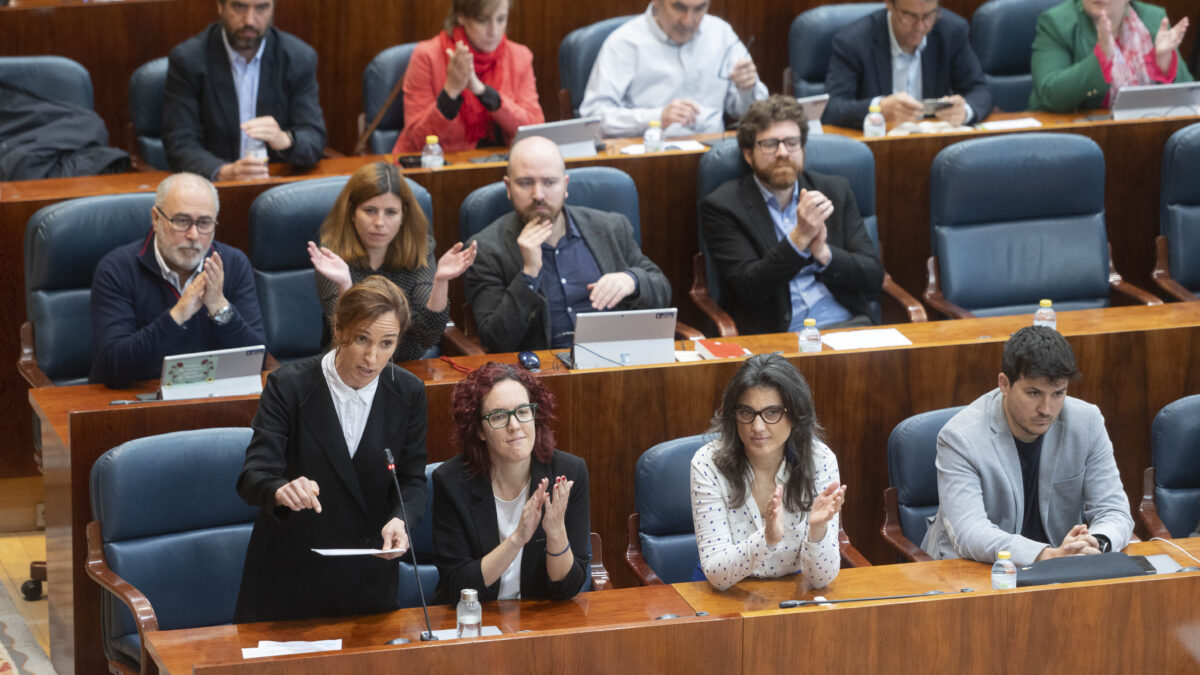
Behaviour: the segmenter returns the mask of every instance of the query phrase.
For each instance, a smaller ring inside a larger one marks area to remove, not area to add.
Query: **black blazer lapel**
[[[260,78],[256,103],[256,116],[272,116],[276,119],[280,126],[286,128],[288,121],[285,116],[280,114],[280,106],[277,98],[283,90],[283,65],[281,61],[281,46],[277,30],[273,26],[267,30],[266,44],[260,70]]]
[[[739,185],[739,195],[742,202],[742,207],[747,216],[748,231],[757,241],[758,250],[760,255],[777,243],[780,239],[776,234],[772,220],[765,201],[752,174],[747,174],[741,181]]]
[[[319,445],[337,474],[353,496],[360,509],[366,514],[367,509],[361,490],[331,397],[331,393],[318,366],[309,394],[300,406],[302,422]]]
[[[241,157],[239,120],[236,89],[233,82],[231,67],[222,36],[222,28],[218,22],[210,32],[207,43],[207,70],[211,84],[207,103],[211,110],[213,123],[216,127],[217,136],[208,136],[229,139],[231,146],[224,149],[226,157]]]
[[[893,93],[893,85],[891,55],[891,48],[887,24],[888,19],[886,11],[873,16],[874,23],[872,33],[874,45],[871,51],[875,72],[875,81],[877,85],[873,91],[870,87],[864,87],[863,98],[870,99],[877,95],[886,96]]]
[[[468,489],[470,496],[470,505],[471,519],[475,529],[475,537],[479,543],[479,547],[485,554],[495,549],[500,542],[494,496],[491,488],[490,479],[484,476],[477,476],[469,480]]]
[[[947,63],[939,33],[936,25],[926,38],[926,45],[922,53],[922,92],[924,98],[940,98],[939,92],[948,92],[948,83],[942,81],[943,75],[948,76],[949,69],[941,67]]]

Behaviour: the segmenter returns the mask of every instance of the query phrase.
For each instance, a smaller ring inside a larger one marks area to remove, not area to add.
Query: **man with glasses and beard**
[[[210,182],[198,175],[173,174],[159,184],[151,212],[152,228],[145,238],[113,250],[100,261],[94,274],[90,300],[94,352],[89,381],[120,389],[133,381],[159,378],[163,358],[170,355],[265,344],[264,334],[251,266],[245,255],[235,248],[214,241],[219,205],[216,191]]]
[[[170,170],[193,172],[216,181],[265,179],[268,175],[266,161],[285,162],[301,167],[309,167],[321,159],[326,139],[325,125],[318,98],[315,51],[301,40],[272,26],[275,0],[218,0],[219,21],[174,48],[170,54],[163,106],[163,140]]]
[[[883,268],[860,215],[847,180],[804,170],[804,151],[808,130],[805,114],[794,98],[776,95],[752,105],[738,128],[738,144],[752,172],[722,185],[704,199],[700,206],[702,232],[722,285],[722,303],[742,334],[798,332],[806,318],[814,318],[819,327],[862,326],[880,322],[868,304],[882,288]]]
[[[510,151],[508,173],[504,179],[514,211],[497,219],[473,238],[479,246],[476,261],[465,274],[466,298],[471,305],[482,344],[490,353],[566,347],[572,346],[575,318],[579,312],[669,307],[672,287],[658,266],[643,254],[634,238],[631,222],[621,214],[583,207],[564,206],[569,181],[558,146],[545,137],[530,137],[515,144]]]
[[[834,38],[825,83],[831,99],[822,118],[825,123],[859,129],[871,105],[878,104],[889,127],[907,121],[919,121],[924,115],[923,99],[940,99],[942,107],[933,112],[933,116],[954,125],[974,124],[985,120],[993,106],[993,98],[986,85],[980,64],[968,41],[968,25],[965,19],[940,7],[940,0],[886,0],[886,7],[845,26]]]

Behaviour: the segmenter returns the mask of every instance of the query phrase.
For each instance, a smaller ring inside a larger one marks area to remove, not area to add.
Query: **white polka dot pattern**
[[[753,475],[748,478],[745,503],[739,508],[730,508],[727,503],[731,492],[729,485],[713,463],[714,447],[710,442],[696,452],[691,463],[691,494],[693,518],[702,569],[712,585],[719,590],[725,590],[748,576],[764,578],[779,577],[801,571],[810,588],[826,587],[836,576],[840,567],[838,540],[840,513],[829,521],[825,537],[820,542],[808,542],[808,512],[784,512],[784,538],[773,548],[766,545],[763,521],[755,501],[749,494]],[[840,478],[834,453],[823,443],[816,441],[814,447],[815,481],[818,491]],[[789,471],[784,464],[775,477],[776,485],[784,485]]]

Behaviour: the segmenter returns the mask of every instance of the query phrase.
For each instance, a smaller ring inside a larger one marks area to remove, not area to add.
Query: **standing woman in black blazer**
[[[540,379],[512,365],[491,362],[470,373],[452,392],[452,409],[455,437],[461,453],[434,470],[433,547],[440,578],[433,602],[440,604],[456,602],[463,588],[476,588],[481,600],[524,598],[568,599],[580,591],[591,559],[588,552],[589,524],[588,473],[583,459],[554,449],[554,437],[548,423],[554,419],[556,400]]]
[[[408,531],[418,523],[402,521],[401,497],[409,515],[419,518],[424,513],[427,409],[424,385],[416,376],[391,364],[392,353],[410,323],[408,303],[400,289],[382,276],[371,276],[341,295],[333,317],[334,350],[287,364],[269,376],[252,424],[254,432],[236,488],[244,500],[260,509],[248,546],[234,622],[278,620],[390,611],[398,607],[398,553],[373,556],[321,557],[312,548],[408,549]],[[385,447],[393,453],[401,494],[397,495],[385,458]]]

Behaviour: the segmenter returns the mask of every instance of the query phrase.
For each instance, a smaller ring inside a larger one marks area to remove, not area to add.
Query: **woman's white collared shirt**
[[[696,452],[691,463],[691,494],[693,518],[702,570],[712,585],[721,591],[750,576],[765,578],[779,577],[800,571],[811,588],[826,587],[836,576],[840,567],[838,536],[840,514],[836,514],[828,523],[825,537],[819,542],[808,542],[808,512],[793,513],[785,509],[783,515],[784,537],[772,548],[765,541],[764,523],[750,490],[753,480],[753,468],[746,480],[745,502],[735,509],[729,505],[731,490],[728,482],[714,464],[715,446],[710,442]],[[818,492],[840,477],[834,453],[823,443],[814,440],[813,453],[815,485]],[[785,462],[775,476],[775,485],[785,485],[789,474]]]
[[[356,390],[344,383],[336,371],[335,360],[336,350],[331,350],[324,355],[321,361],[322,372],[329,388],[333,405],[337,415],[350,457],[354,456],[364,431],[373,402],[379,379],[377,375],[368,385]]]

